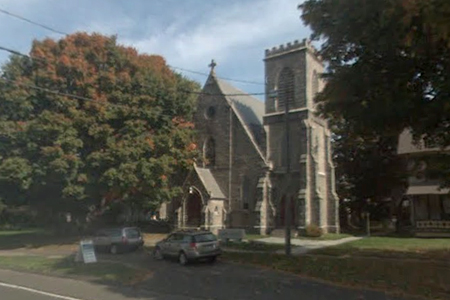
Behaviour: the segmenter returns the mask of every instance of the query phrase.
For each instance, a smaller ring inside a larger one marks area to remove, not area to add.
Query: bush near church
[[[322,236],[323,232],[321,228],[315,225],[311,224],[306,227],[305,234],[308,237],[313,237],[317,238]]]

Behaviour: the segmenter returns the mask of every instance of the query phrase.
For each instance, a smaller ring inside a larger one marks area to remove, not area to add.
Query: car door
[[[160,245],[160,247],[162,251],[163,255],[173,255],[172,252],[171,248],[175,237],[175,234],[172,234],[164,240]]]

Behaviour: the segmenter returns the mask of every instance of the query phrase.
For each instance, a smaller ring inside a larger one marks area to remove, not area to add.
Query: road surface
[[[31,299],[36,300],[136,300],[140,299],[157,300],[201,300],[198,298],[176,295],[172,295],[168,293],[163,294],[123,287],[117,288],[113,288],[97,283],[87,282],[70,279],[49,277],[45,276],[4,270],[0,270],[0,300],[27,300]]]
[[[183,267],[172,261],[155,261],[147,253],[132,253],[120,255],[105,255],[99,256],[100,260],[117,260],[147,268],[151,273],[151,277],[133,288],[119,285],[112,286],[96,282],[86,282],[70,279],[56,278],[39,275],[0,270],[0,300],[25,300],[29,299],[46,300],[128,300],[132,299],[171,300],[204,300],[208,299],[227,300],[271,300],[275,299],[296,300],[407,300],[407,298],[389,296],[382,292],[342,288],[301,278],[297,276],[271,270],[217,261],[215,265],[207,264],[196,264]]]

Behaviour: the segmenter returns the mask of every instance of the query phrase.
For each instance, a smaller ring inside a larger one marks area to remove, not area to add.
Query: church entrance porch
[[[278,228],[285,227],[287,219],[286,211],[286,207],[288,204],[289,208],[290,218],[290,223],[291,227],[295,227],[297,219],[297,212],[294,197],[292,196],[290,197],[290,201],[286,201],[286,196],[283,196],[279,202],[277,216],[278,214],[277,222],[277,224],[276,222]]]
[[[200,193],[197,189],[191,188],[188,196],[185,203],[186,211],[186,217],[184,227],[191,228],[197,228],[201,227],[204,223],[203,218],[203,203],[202,198]]]

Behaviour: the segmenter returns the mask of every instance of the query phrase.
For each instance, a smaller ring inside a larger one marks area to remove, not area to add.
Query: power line
[[[61,35],[67,35],[69,34],[52,28],[48,26],[31,20],[16,14],[10,12],[2,9],[0,9],[0,12],[10,16],[21,20],[27,22],[31,24],[45,29]]]
[[[44,24],[31,20],[21,16],[2,9],[0,9],[0,12],[19,19],[34,25],[45,29],[61,35],[69,35],[69,33],[57,30]],[[261,85],[265,85],[265,83],[253,81],[237,79],[230,78],[224,77],[218,77],[218,78],[234,82],[250,84]],[[208,78],[209,74],[203,72],[191,70],[179,67],[169,65],[169,67],[182,71],[187,72],[194,74],[206,76],[207,76]]]
[[[231,96],[229,97],[238,96],[260,95],[265,95],[265,93],[264,92],[258,93],[232,93],[228,94],[218,93],[210,93],[197,91],[189,90],[178,90],[181,92],[199,95],[220,96]],[[12,49],[6,47],[0,46],[0,50],[8,52],[12,54],[27,58],[33,60],[38,60],[44,62],[49,62],[48,59],[44,58],[36,58],[31,56]],[[149,86],[144,85],[140,85],[143,87],[147,87]],[[80,96],[72,95],[78,97]]]
[[[217,76],[217,78],[235,82],[251,84],[260,85],[265,85],[265,83],[253,81],[243,80]],[[182,71],[191,73],[201,75],[208,77],[210,75],[207,73],[201,72],[187,69],[179,67],[169,65],[169,67]]]

